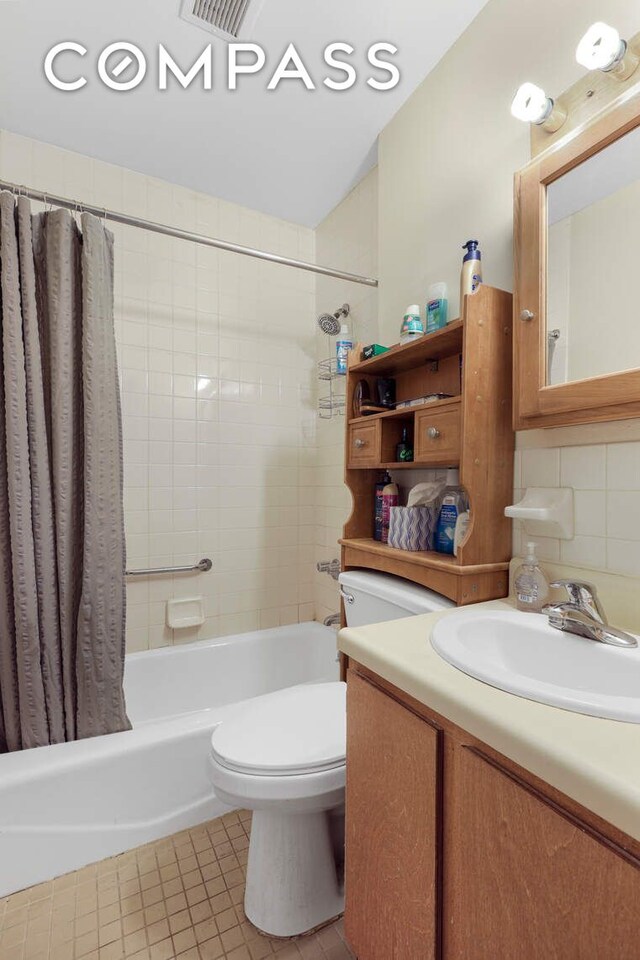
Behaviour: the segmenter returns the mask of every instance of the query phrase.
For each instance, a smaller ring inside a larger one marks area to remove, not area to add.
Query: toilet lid
[[[239,715],[217,727],[212,736],[213,757],[222,765],[233,770],[259,776],[279,776],[320,772],[344,765],[346,752],[346,683],[329,683],[300,685],[257,698],[246,704]]]

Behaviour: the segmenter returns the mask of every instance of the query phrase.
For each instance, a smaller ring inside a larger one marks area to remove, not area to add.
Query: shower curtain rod
[[[46,204],[50,204],[79,212],[86,212],[102,219],[187,241],[270,262],[299,269],[329,277],[372,287],[378,287],[378,280],[313,264],[308,262],[285,257],[265,251],[187,231],[87,204],[0,180],[0,190],[5,190]]]

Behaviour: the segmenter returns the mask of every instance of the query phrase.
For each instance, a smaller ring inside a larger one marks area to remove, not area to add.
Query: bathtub
[[[221,815],[229,809],[215,797],[208,776],[209,741],[214,727],[242,710],[248,699],[300,683],[338,680],[335,630],[316,623],[306,623],[130,655],[126,657],[125,690],[133,731],[0,756],[0,897]]]

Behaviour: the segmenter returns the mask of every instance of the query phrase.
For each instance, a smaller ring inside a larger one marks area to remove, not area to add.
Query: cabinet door
[[[445,960],[634,960],[640,956],[640,871],[621,854],[605,845],[554,806],[477,753],[463,747],[455,747],[452,774],[447,776],[448,806],[445,834],[444,931]]]
[[[359,960],[433,960],[436,955],[436,904],[438,732],[410,711],[351,671],[348,678],[347,739],[346,852],[346,895],[345,926],[347,939]]]

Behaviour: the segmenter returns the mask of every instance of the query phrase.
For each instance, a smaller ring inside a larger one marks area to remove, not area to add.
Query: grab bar
[[[176,573],[209,572],[213,566],[211,559],[205,558],[198,563],[192,566],[180,566],[130,570],[126,571],[125,575],[128,577],[136,577],[171,574]]]

